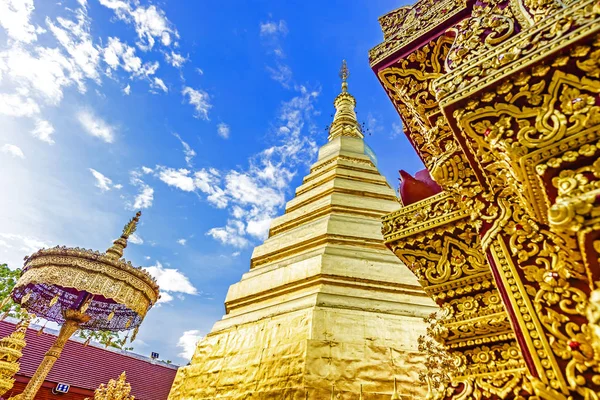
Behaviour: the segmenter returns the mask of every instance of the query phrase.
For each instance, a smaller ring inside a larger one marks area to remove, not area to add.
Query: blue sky
[[[398,116],[368,65],[368,50],[383,40],[377,17],[404,4],[400,1],[258,1],[36,0],[0,0],[0,261],[18,267],[24,256],[43,246],[66,245],[105,250],[137,208],[143,210],[142,223],[125,257],[149,269],[163,289],[163,300],[148,315],[133,346],[144,355],[156,350],[162,357],[183,365],[197,339],[207,332],[224,312],[223,302],[228,287],[247,271],[253,247],[264,239],[271,219],[279,214],[315,158],[315,150],[327,140],[326,128],[334,111],[332,103],[341,88],[338,73],[342,59],[346,59],[350,69],[349,90],[357,99],[358,118],[370,129],[367,141],[379,158],[379,168],[395,188],[399,167],[415,173],[422,165],[402,134]]]

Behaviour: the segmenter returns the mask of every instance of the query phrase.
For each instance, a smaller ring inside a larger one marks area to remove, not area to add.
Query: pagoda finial
[[[349,76],[349,70],[347,66],[347,64],[345,58],[342,62],[342,64],[339,75],[342,80],[342,92],[347,92],[347,80]]]
[[[134,217],[126,224],[123,230],[121,237],[113,242],[113,245],[105,252],[110,258],[119,259],[123,256],[123,251],[127,246],[127,239],[136,231],[138,222],[141,216],[141,211],[138,211]]]
[[[329,128],[329,141],[341,136],[353,137],[361,139],[364,137],[360,125],[357,120],[356,114],[354,109],[356,104],[356,99],[347,91],[348,87],[347,80],[350,74],[347,65],[346,60],[343,60],[339,75],[342,80],[342,91],[335,99],[334,104],[336,111],[333,121]]]

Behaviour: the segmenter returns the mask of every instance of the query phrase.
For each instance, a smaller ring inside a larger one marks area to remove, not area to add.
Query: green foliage
[[[10,295],[17,281],[21,275],[21,269],[12,270],[5,264],[0,264],[0,303],[11,296]],[[19,319],[26,317],[26,312],[21,309],[20,305],[16,303],[11,299],[0,311],[3,314],[8,311],[10,316]]]
[[[123,350],[128,351],[132,351],[134,347],[126,347],[126,338],[121,338],[117,332],[105,331],[98,331],[80,330],[79,335],[83,340],[91,339],[91,340],[102,344],[106,346]]]
[[[78,335],[84,339],[91,338],[91,340],[111,347],[129,351],[133,350],[133,347],[126,347],[126,340],[121,338],[117,332],[101,331],[92,331],[82,330]],[[21,275],[22,269],[11,270],[6,264],[0,264],[0,302],[10,297],[12,291],[18,280]],[[19,304],[17,304],[11,299],[0,311],[2,313],[9,311],[8,315],[17,319],[23,319],[27,315],[26,311],[22,310]]]

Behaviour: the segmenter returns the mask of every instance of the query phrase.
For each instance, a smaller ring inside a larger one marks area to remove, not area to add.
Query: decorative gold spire
[[[340,77],[342,80],[342,92],[347,92],[347,79],[349,76],[349,69],[347,68],[347,64],[345,58],[342,62],[342,66],[340,70]]]
[[[26,346],[25,338],[26,332],[30,322],[30,317],[27,317],[17,326],[15,331],[10,335],[1,339],[0,340],[0,396],[4,395],[7,392],[13,387],[15,381],[14,376],[20,369],[19,359],[22,357],[22,349]]]
[[[85,400],[134,400],[134,396],[130,396],[131,386],[126,380],[126,374],[124,371],[117,380],[111,379],[107,385],[101,384],[96,390],[93,399],[86,398]]]
[[[141,216],[141,211],[138,211],[134,217],[126,224],[123,230],[121,237],[113,242],[113,245],[106,251],[106,255],[110,257],[110,258],[119,259],[123,256],[123,251],[127,246],[127,239],[136,231],[139,220]]]
[[[363,386],[364,385],[360,384],[360,391],[359,400],[363,400]]]
[[[329,141],[330,141],[339,136],[346,136],[358,138],[363,138],[363,135],[355,113],[356,99],[347,91],[348,87],[347,80],[350,74],[345,60],[343,60],[339,75],[342,80],[342,91],[335,99],[334,104],[336,111],[334,118],[329,130]]]
[[[332,384],[331,394],[331,398],[329,399],[334,400],[335,400],[335,384]]]

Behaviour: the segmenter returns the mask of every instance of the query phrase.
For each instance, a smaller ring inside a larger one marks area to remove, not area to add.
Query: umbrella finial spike
[[[120,238],[114,241],[112,246],[106,251],[106,255],[113,259],[119,259],[123,256],[123,252],[127,245],[127,239],[133,234],[134,234],[137,228],[137,225],[141,216],[141,211],[138,211],[134,217],[126,224],[123,230]]]

